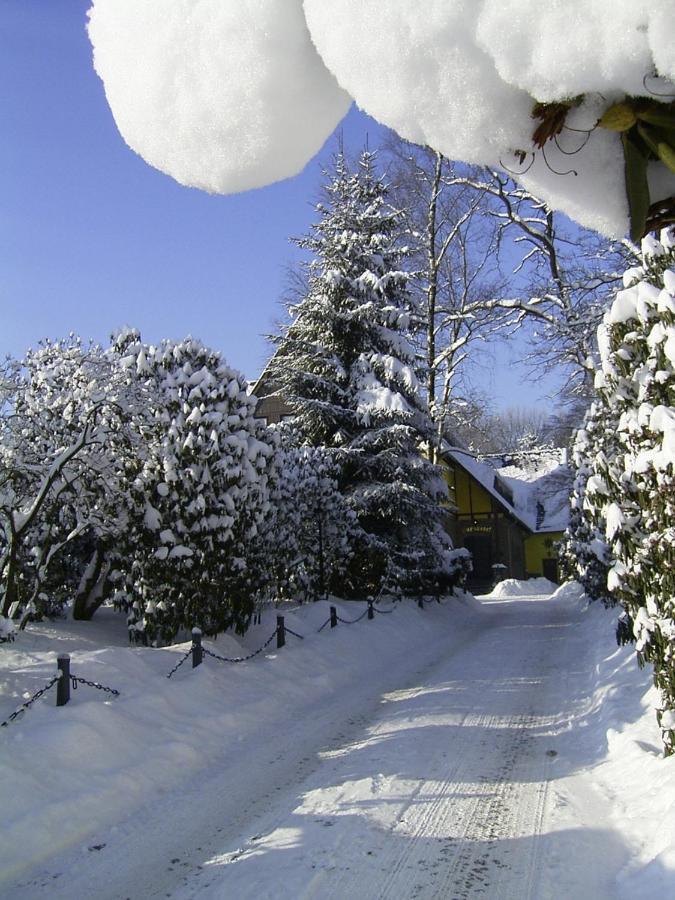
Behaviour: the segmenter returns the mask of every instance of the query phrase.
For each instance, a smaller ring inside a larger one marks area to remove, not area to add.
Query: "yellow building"
[[[459,448],[444,451],[442,462],[449,491],[448,528],[456,547],[465,547],[472,553],[474,570],[470,585],[476,590],[483,589],[504,578],[526,578],[542,576],[554,582],[558,580],[556,541],[560,540],[567,523],[570,474],[565,465],[550,465],[543,474],[532,474],[528,479],[523,472],[509,468],[497,469]]]

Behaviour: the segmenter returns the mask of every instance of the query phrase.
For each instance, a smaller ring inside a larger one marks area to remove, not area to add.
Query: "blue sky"
[[[222,352],[228,362],[254,378],[269,354],[264,335],[276,329],[288,269],[299,257],[288,238],[305,234],[314,217],[311,204],[320,183],[321,158],[327,158],[336,145],[333,139],[299,176],[260,190],[222,198],[184,187],[148,166],[126,146],[117,130],[91,62],[91,49],[85,29],[88,0],[0,0],[0,353],[18,356],[43,337],[59,337],[72,331],[101,342],[122,325],[135,325],[150,342],[192,334]],[[533,405],[550,384],[521,384],[509,361],[509,351],[482,354],[483,383],[501,406]],[[359,150],[368,134],[372,146],[377,143],[378,125],[353,108],[342,125],[346,146]]]

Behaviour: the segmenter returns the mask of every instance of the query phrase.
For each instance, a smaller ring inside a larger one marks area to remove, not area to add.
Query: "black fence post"
[[[60,675],[59,681],[57,683],[57,687],[56,704],[58,707],[66,705],[69,701],[70,697],[70,656],[67,654],[57,656],[57,665]]]
[[[196,627],[192,629],[192,667],[194,668],[200,665],[203,659],[202,640],[202,631]]]
[[[277,649],[282,648],[285,644],[285,635],[284,616],[278,615],[277,618]]]
[[[424,609],[424,602],[422,597],[420,596],[418,599],[418,604],[419,608]]]
[[[335,606],[330,606],[330,624],[331,628],[336,627],[338,622],[337,617],[337,611]]]
[[[372,599],[368,599],[368,614],[367,618],[372,620],[374,617],[373,601]]]

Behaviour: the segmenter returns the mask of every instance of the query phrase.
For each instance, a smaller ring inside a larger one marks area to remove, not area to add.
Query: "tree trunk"
[[[9,535],[9,545],[3,573],[5,585],[5,591],[2,606],[2,615],[7,617],[12,606],[18,598],[18,594],[16,582],[17,556],[17,540],[16,535],[12,529]]]
[[[89,621],[108,595],[107,587],[109,587],[107,580],[111,565],[104,542],[98,542],[81,580],[77,590],[73,607],[73,619]]]

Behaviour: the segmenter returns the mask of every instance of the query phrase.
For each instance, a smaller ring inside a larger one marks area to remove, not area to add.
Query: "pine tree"
[[[438,472],[420,453],[421,442],[432,435],[432,427],[420,393],[416,354],[409,336],[413,312],[406,262],[410,252],[400,244],[401,215],[387,204],[387,186],[376,173],[374,155],[365,150],[351,172],[342,152],[336,158],[333,172],[325,188],[326,201],[318,205],[319,220],[309,236],[296,242],[313,255],[307,267],[307,289],[302,301],[292,311],[295,318],[276,341],[278,348],[269,369],[270,378],[292,409],[302,444],[327,448],[339,469],[338,486],[361,529],[360,538],[343,586],[357,593],[374,592],[386,581],[417,592],[437,578],[451,578],[454,568],[449,541],[442,527],[440,501],[446,491]]]

